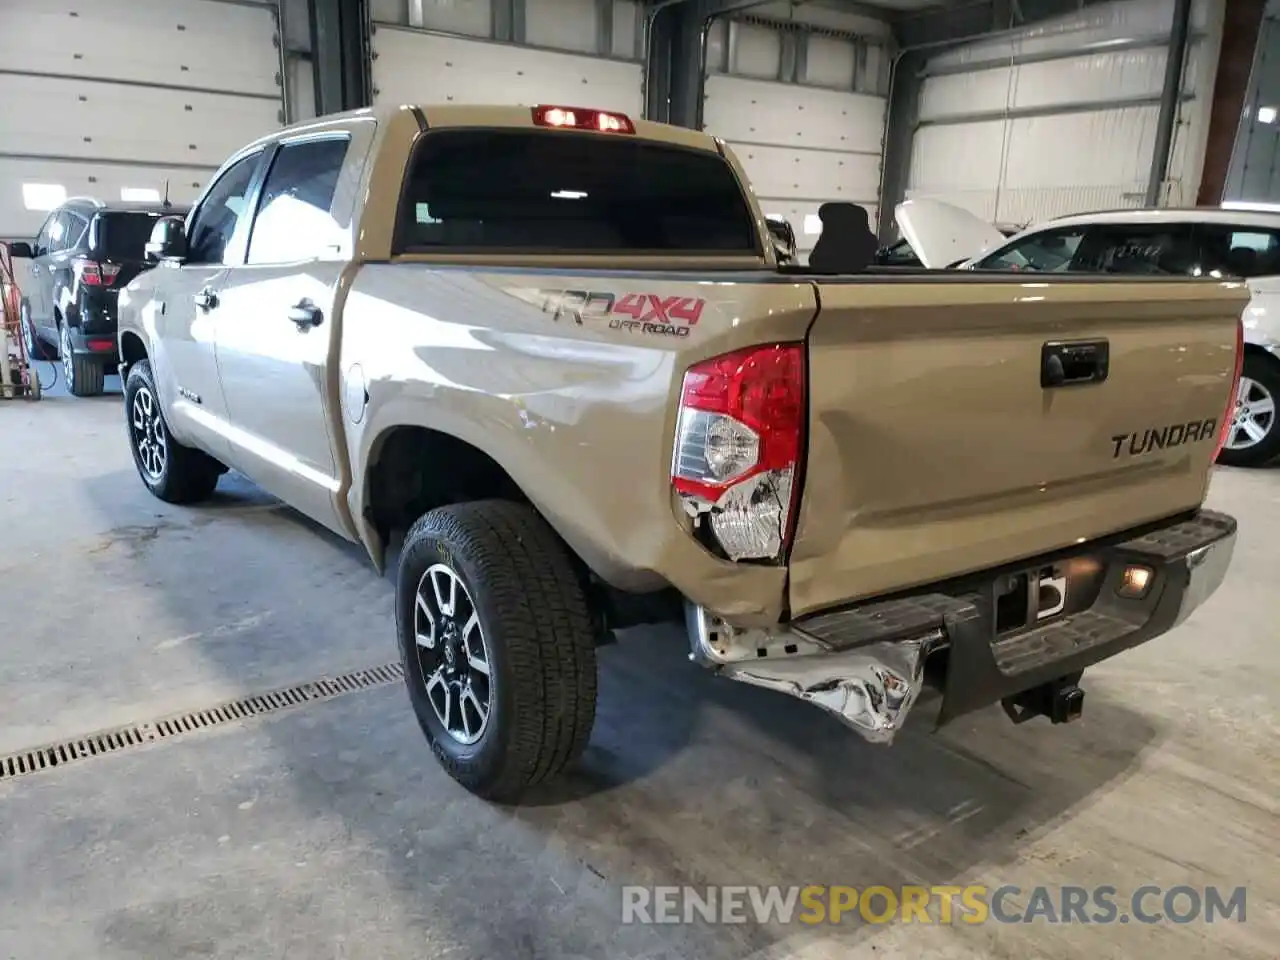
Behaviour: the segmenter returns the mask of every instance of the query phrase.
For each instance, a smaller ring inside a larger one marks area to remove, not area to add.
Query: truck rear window
[[[622,136],[539,130],[443,130],[423,136],[412,158],[399,214],[398,251],[502,251],[547,253],[688,252],[701,255],[758,253],[759,242],[750,211],[734,173],[721,155]]]
[[[90,248],[98,257],[114,260],[144,260],[144,247],[160,214],[140,211],[99,213],[92,222],[89,243]]]

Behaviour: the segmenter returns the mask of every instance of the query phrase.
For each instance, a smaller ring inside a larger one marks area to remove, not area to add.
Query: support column
[[[904,199],[908,182],[912,147],[918,119],[919,96],[922,84],[921,73],[927,60],[924,51],[909,51],[902,54],[896,61],[891,78],[883,152],[881,184],[878,200],[878,216],[877,233],[882,243],[889,243],[895,237],[894,208]]]
[[[312,0],[310,7],[311,44],[315,75],[316,109],[320,115],[368,106],[371,101],[368,68],[368,15],[364,0]]]
[[[1153,207],[1159,204],[1163,185],[1167,174],[1181,99],[1183,72],[1187,49],[1192,4],[1192,0],[1175,0],[1175,5],[1156,132],[1156,139],[1145,200],[1146,206]]]

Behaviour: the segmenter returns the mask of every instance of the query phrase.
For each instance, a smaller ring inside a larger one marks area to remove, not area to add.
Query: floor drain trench
[[[395,662],[299,684],[278,690],[244,697],[208,708],[176,714],[156,721],[131,724],[0,756],[0,782],[159,741],[173,739],[229,723],[260,717],[305,704],[332,699],[347,694],[395,683],[403,678],[402,664]]]

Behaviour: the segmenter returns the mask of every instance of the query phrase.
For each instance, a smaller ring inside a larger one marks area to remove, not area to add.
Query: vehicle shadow
[[[781,884],[928,885],[956,882],[979,866],[1012,861],[1029,839],[1126,778],[1160,734],[1141,714],[1102,696],[1088,701],[1084,722],[1061,728],[1039,721],[1015,728],[994,710],[984,711],[934,735],[923,713],[892,748],[869,746],[835,720],[799,701],[715,677],[690,663],[679,628],[642,628],[600,651],[600,700],[594,736],[580,766],[561,780],[538,789],[518,808],[495,807],[469,796],[437,769],[412,720],[408,698],[355,695],[317,721],[326,732],[301,741],[294,725],[268,720],[258,726],[288,771],[296,815],[342,823],[344,835],[379,855],[382,875],[412,916],[426,916],[436,937],[462,944],[471,956],[574,956],[565,939],[577,935],[592,947],[580,953],[736,959],[797,937],[796,929],[757,924],[629,928],[619,934],[623,885]],[[119,561],[114,575],[146,590],[194,634],[220,590],[256,589],[263,604],[274,593],[281,610],[339,583],[385,613],[360,620],[394,660],[391,574],[378,578],[361,549],[334,536],[237,476],[228,476],[211,502],[170,515],[193,531],[218,531],[223,543],[262,542],[265,515],[281,544],[276,575],[283,581],[295,565],[325,569],[325,578],[293,594],[197,556],[210,572],[194,587],[177,548],[160,548]],[[262,671],[233,643],[200,645],[199,654],[232,688],[260,692]],[[306,644],[340,649],[356,643],[349,619],[306,623]],[[404,857],[405,836],[440,845],[440,831],[456,835],[426,863]],[[847,946],[879,928],[851,924],[822,932]],[[558,904],[545,922],[508,908],[518,894],[529,904]],[[273,642],[300,646],[302,638],[281,634]],[[564,896],[586,912],[565,914]],[[296,681],[313,679],[302,661]],[[597,926],[571,935],[572,924]]]

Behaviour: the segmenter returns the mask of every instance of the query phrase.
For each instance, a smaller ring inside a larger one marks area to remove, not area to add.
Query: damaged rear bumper
[[[936,722],[940,725],[966,713],[1078,674],[1086,667],[1159,636],[1182,622],[1219,587],[1229,566],[1236,538],[1236,520],[1219,512],[1201,511],[1193,516],[897,597],[811,616],[768,630],[737,630],[691,605],[686,612],[693,660],[738,681],[786,693],[833,713],[871,742],[890,743],[927,685],[943,694]]]

